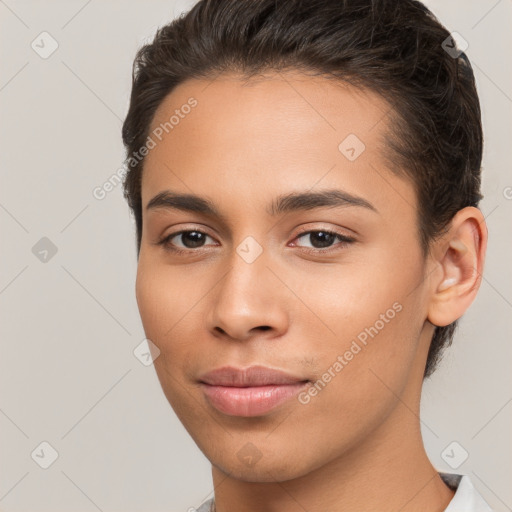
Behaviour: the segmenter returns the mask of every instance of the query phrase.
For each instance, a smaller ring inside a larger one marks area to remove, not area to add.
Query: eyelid
[[[197,231],[202,233],[212,238],[216,238],[211,234],[210,235],[210,230],[206,226],[199,224],[189,224],[191,225],[186,225],[177,229],[174,226],[170,229],[168,233],[160,236],[160,240],[167,238],[170,236],[175,236],[184,232]]]
[[[346,233],[340,232],[341,228],[337,227],[333,227],[323,226],[314,225],[314,223],[308,223],[308,224],[299,228],[299,232],[296,236],[306,233],[312,232],[323,231],[336,233],[337,235],[342,236],[348,238],[354,238],[355,232],[347,228],[344,229],[350,233]],[[313,224],[313,226],[310,225]]]

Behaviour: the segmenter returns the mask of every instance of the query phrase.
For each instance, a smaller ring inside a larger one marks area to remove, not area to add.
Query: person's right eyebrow
[[[309,191],[301,192],[293,192],[279,196],[270,203],[266,211],[272,217],[295,211],[302,211],[325,207],[361,207],[379,214],[376,207],[364,198],[349,193],[339,189],[327,189],[314,192]],[[164,190],[153,197],[146,206],[146,211],[154,209],[174,209],[212,216],[225,221],[225,219],[216,206],[210,199],[193,194],[179,193],[168,190]]]
[[[148,203],[146,207],[146,211],[162,209],[173,209],[208,215],[222,219],[223,217],[216,207],[213,202],[206,198],[192,194],[179,193],[168,190],[164,190],[153,197]]]

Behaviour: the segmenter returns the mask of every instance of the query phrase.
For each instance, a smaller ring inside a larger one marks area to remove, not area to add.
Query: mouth
[[[212,385],[201,383],[201,388],[204,394],[211,405],[220,412],[228,415],[248,417],[264,415],[295,396],[308,385],[309,381],[303,381],[298,383],[292,384],[241,387]]]
[[[199,381],[201,390],[209,404],[221,413],[232,416],[250,417],[259,416],[266,414],[283,404],[295,396],[309,384],[310,380],[288,374],[282,371],[262,366],[253,366],[246,369],[239,369],[232,367],[225,367],[214,370],[202,376]]]

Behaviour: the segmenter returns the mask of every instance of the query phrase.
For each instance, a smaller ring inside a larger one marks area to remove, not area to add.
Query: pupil
[[[181,235],[183,244],[189,248],[200,247],[203,240],[200,238],[204,235],[203,234],[195,231],[190,231],[192,232],[184,233]],[[191,244],[187,243],[191,241]],[[188,236],[188,241],[187,239]]]
[[[329,233],[318,231],[320,232],[311,233],[310,236],[311,241],[313,246],[316,248],[328,247],[333,241],[335,235]],[[320,239],[320,243],[315,245],[314,241],[316,237]]]

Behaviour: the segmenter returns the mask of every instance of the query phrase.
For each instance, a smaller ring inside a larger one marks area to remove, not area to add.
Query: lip
[[[201,389],[210,404],[219,411],[227,415],[249,417],[262,415],[269,412],[295,396],[311,382],[301,377],[291,375],[284,372],[259,365],[255,365],[245,369],[239,369],[232,367],[223,367],[204,374],[199,380]]]
[[[281,385],[294,384],[308,380],[302,377],[294,376],[282,371],[259,365],[254,365],[244,369],[227,366],[208,372],[200,377],[199,381],[206,384],[218,386],[246,387],[253,386]]]

